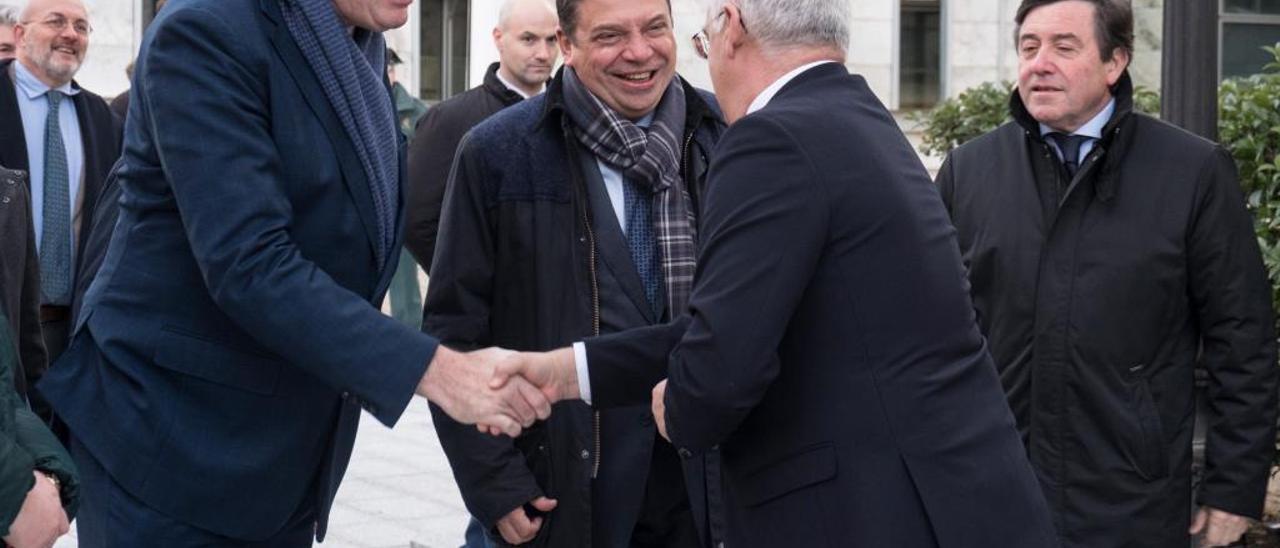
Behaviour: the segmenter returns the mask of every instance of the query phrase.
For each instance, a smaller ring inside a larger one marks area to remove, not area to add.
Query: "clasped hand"
[[[496,348],[492,348],[466,353],[460,353],[440,346],[417,388],[417,393],[441,407],[449,416],[462,423],[475,424],[482,431],[496,435],[503,434],[515,437],[532,424],[549,416],[551,403],[543,392],[521,378],[513,379],[498,386],[490,386],[496,364],[515,352]]]

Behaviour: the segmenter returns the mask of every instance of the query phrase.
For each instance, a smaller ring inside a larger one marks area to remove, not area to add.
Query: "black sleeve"
[[[27,218],[25,270],[21,284],[20,308],[17,320],[18,328],[18,351],[21,361],[27,394],[29,398],[36,395],[33,388],[48,368],[48,354],[44,344],[40,320],[40,276],[33,220],[29,214]],[[19,206],[26,208],[30,207],[29,196],[26,203]],[[24,188],[20,193],[25,196],[27,192]]]
[[[101,266],[106,254],[119,213],[120,189],[116,172],[114,168],[105,179],[88,227],[89,233],[77,264],[77,272],[73,294],[71,315],[73,328],[77,321],[84,296]]]
[[[668,434],[674,446],[700,453],[723,441],[759,403],[780,372],[778,348],[827,243],[828,199],[810,159],[785,127],[760,114],[740,120],[718,145],[715,171],[711,174],[703,220],[704,241],[699,258],[698,274],[690,301],[690,326],[671,355],[666,400]]]
[[[437,238],[444,194],[459,143],[469,127],[463,127],[459,120],[452,120],[449,111],[453,105],[445,104],[429,110],[417,125],[414,138],[410,140],[406,197],[407,205],[405,229],[405,246],[425,271],[430,271]]]
[[[1272,293],[1232,158],[1221,148],[1208,161],[1200,175],[1196,210],[1187,243],[1191,298],[1202,334],[1203,353],[1202,362],[1209,374],[1206,467],[1200,498],[1201,504],[1257,520],[1262,512],[1274,448],[1277,410],[1277,352]]]
[[[432,266],[425,305],[423,330],[438,336],[444,344],[454,348],[471,349],[488,346],[491,340],[489,319],[494,258],[492,233],[478,163],[463,142],[459,156],[459,167],[445,197],[448,205],[440,225],[441,239],[436,261]],[[436,430],[467,508],[488,529],[508,513],[543,494],[512,438],[493,436],[478,432],[475,427],[456,422],[433,403],[431,410]]]
[[[684,334],[690,322],[689,316],[683,315],[671,323],[633,329],[589,339],[585,342],[592,406],[598,409],[629,406],[650,403],[652,387],[667,376],[669,355]]]
[[[939,190],[944,204],[949,214],[953,211],[954,201],[954,177],[953,156],[949,153],[944,160],[935,179],[935,183]]]

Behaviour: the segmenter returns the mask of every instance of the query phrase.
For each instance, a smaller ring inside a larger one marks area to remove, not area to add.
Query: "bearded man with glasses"
[[[23,350],[22,374],[15,375],[19,392],[30,396],[33,408],[44,421],[52,421],[52,412],[41,396],[29,390],[66,347],[73,304],[86,284],[77,283],[77,266],[86,252],[90,221],[99,205],[104,180],[121,152],[121,125],[101,97],[80,87],[73,79],[85,59],[93,29],[81,0],[31,0],[21,11],[13,30],[17,58],[0,62],[0,165],[29,173],[32,215],[38,254],[40,283],[38,324],[19,331],[19,349],[30,349],[39,344],[47,349],[48,360],[33,358],[35,352]],[[20,264],[23,252],[15,242],[0,243],[0,264]],[[0,295],[4,303],[16,303],[18,297],[7,292]],[[0,283],[0,287],[18,288],[18,284]]]

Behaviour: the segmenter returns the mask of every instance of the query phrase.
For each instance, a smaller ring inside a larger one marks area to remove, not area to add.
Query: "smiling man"
[[[566,65],[543,94],[502,111],[473,129],[463,141],[445,201],[426,304],[424,328],[446,342],[474,348],[494,344],[523,351],[553,348],[587,336],[652,325],[671,319],[685,307],[694,267],[696,219],[709,156],[722,127],[711,95],[695,89],[675,74],[676,47],[670,8],[665,0],[559,0],[557,7],[562,30],[558,38]],[[706,513],[704,497],[688,498],[680,460],[672,446],[658,436],[646,404],[596,411],[577,401],[560,406],[551,418],[518,440],[494,439],[436,413],[437,430],[468,509],[488,531],[491,543],[539,542],[557,548],[698,547],[694,516]],[[689,475],[690,493],[704,493],[700,471]]]
[[[84,5],[78,0],[31,0],[22,8],[13,31],[17,59],[0,63],[0,165],[29,172],[33,223],[35,227],[40,276],[40,329],[21,334],[23,348],[29,347],[28,336],[41,334],[50,364],[57,359],[66,346],[69,331],[77,262],[85,253],[90,224],[107,173],[120,154],[120,126],[102,98],[82,88],[73,80],[85,59],[93,29]],[[46,362],[23,359],[25,386],[33,386],[43,374]],[[52,413],[38,393],[30,393],[34,411],[48,422]]]
[[[1230,155],[1214,143],[1133,111],[1133,88],[1126,70],[1133,52],[1133,15],[1125,0],[1024,0],[1017,13],[1018,87],[1010,102],[1014,121],[951,152],[938,177],[966,261],[974,303],[1022,435],[1065,548],[1126,548],[1188,546],[1190,533],[1203,536],[1203,545],[1218,546],[1235,541],[1262,509],[1275,438],[1277,372],[1270,290]],[[1197,497],[1201,509],[1192,516],[1191,459],[1195,389],[1193,367],[1208,369],[1206,469]]]

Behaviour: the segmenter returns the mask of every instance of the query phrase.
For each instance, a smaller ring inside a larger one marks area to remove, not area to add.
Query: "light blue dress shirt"
[[[625,197],[623,185],[624,181],[622,173],[612,166],[597,158],[596,162],[605,186],[615,216],[624,235],[628,232],[625,212]],[[651,113],[634,122],[638,127],[647,128],[652,122],[655,114]]]
[[[1084,160],[1095,146],[1096,142],[1101,139],[1103,130],[1114,114],[1115,108],[1115,101],[1113,97],[1104,108],[1088,122],[1076,130],[1072,135],[1078,135],[1090,137],[1080,147],[1076,165],[1083,165]],[[1063,154],[1061,150],[1053,139],[1046,139],[1061,161]],[[1042,137],[1057,131],[1044,124],[1039,124]]]
[[[32,213],[38,252],[43,232],[44,158],[45,125],[48,112],[48,100],[45,95],[50,89],[26,68],[21,62],[16,61],[12,63],[18,105],[22,121],[28,154]],[[69,225],[74,228],[68,232],[71,239],[72,266],[76,255],[75,229],[80,212],[84,157],[83,143],[74,102],[69,98],[79,93],[79,89],[67,84],[56,89],[68,96],[59,106],[58,114],[67,160],[69,180],[70,216]]]

